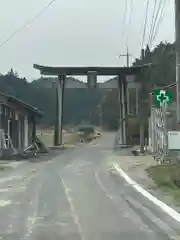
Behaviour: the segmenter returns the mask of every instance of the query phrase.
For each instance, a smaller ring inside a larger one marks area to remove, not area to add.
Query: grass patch
[[[37,133],[36,133],[39,138],[45,145],[49,147],[49,146],[53,146],[54,144],[54,130],[47,130],[49,129],[45,130],[39,131],[37,129]],[[75,144],[76,142],[77,144],[78,138],[77,134],[73,133],[63,133],[63,140],[64,144],[71,145]]]
[[[7,166],[0,166],[0,171],[3,171],[8,170],[12,168],[13,167],[9,166],[5,165]]]
[[[179,202],[180,202],[180,165],[175,164],[173,165],[162,165],[152,166],[146,169],[146,172],[147,170],[149,176],[153,179],[157,186],[162,189],[165,193],[170,195],[176,200]]]
[[[6,170],[7,167],[3,166],[0,166],[0,171]]]

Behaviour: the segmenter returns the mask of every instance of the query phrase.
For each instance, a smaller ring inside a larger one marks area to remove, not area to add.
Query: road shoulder
[[[146,169],[151,166],[155,166],[156,162],[154,160],[150,155],[146,156],[134,156],[132,155],[130,150],[120,150],[122,151],[117,151],[113,154],[111,162],[113,163],[113,166],[117,165],[124,172],[125,172],[132,181],[134,181],[141,187],[147,191],[158,199],[172,208],[176,211],[180,213],[180,203],[175,200],[172,196],[168,194],[157,186],[154,182],[148,175]],[[120,173],[119,174],[122,176]]]

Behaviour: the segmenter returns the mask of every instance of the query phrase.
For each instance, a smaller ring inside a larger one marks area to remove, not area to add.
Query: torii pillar
[[[63,144],[63,132],[62,134],[63,127],[62,129],[63,121],[63,106],[64,94],[65,84],[66,76],[64,75],[58,75],[56,91],[56,112],[55,121],[54,138],[54,146],[64,145]]]

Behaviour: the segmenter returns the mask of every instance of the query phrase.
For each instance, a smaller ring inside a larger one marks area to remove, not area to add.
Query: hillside
[[[19,78],[17,73],[15,73],[12,68],[6,75],[0,75],[0,91],[6,93],[10,94],[38,108],[44,112],[45,116],[43,120],[43,124],[48,125],[53,125],[55,118],[55,89],[52,85],[53,78],[42,78],[34,81],[30,83],[24,78]],[[97,123],[98,119],[97,112],[97,106],[100,102],[104,91],[100,90],[96,90],[90,91],[85,87],[86,85],[78,80],[72,78],[68,78],[65,91],[64,110],[64,120],[65,124],[77,124],[83,121]]]
[[[55,78],[51,78],[43,77],[45,78],[41,78],[37,80],[34,80],[32,83],[32,84],[37,86],[40,85],[38,86],[43,86],[45,88],[49,88],[50,90],[53,86],[53,83],[56,82],[56,78],[54,77]],[[69,77],[66,79],[66,83],[65,87],[68,88],[86,88],[86,83],[83,82],[71,77]]]

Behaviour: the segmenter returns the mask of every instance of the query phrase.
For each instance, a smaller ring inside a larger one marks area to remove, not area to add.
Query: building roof
[[[34,64],[33,67],[38,70],[39,70],[42,75],[68,75],[66,76],[73,75],[79,76],[83,75],[87,75],[88,72],[97,72],[97,75],[111,75],[109,76],[124,74],[130,75],[135,74],[141,71],[142,68],[147,66],[135,66],[127,68],[127,67],[85,67],[55,67],[45,66]]]
[[[18,99],[13,96],[6,94],[0,92],[0,95],[5,97],[9,103],[14,103],[16,105],[21,107],[25,109],[32,114],[36,115],[35,116],[40,118],[43,117],[44,113],[43,115],[43,112],[42,112],[36,108]]]

